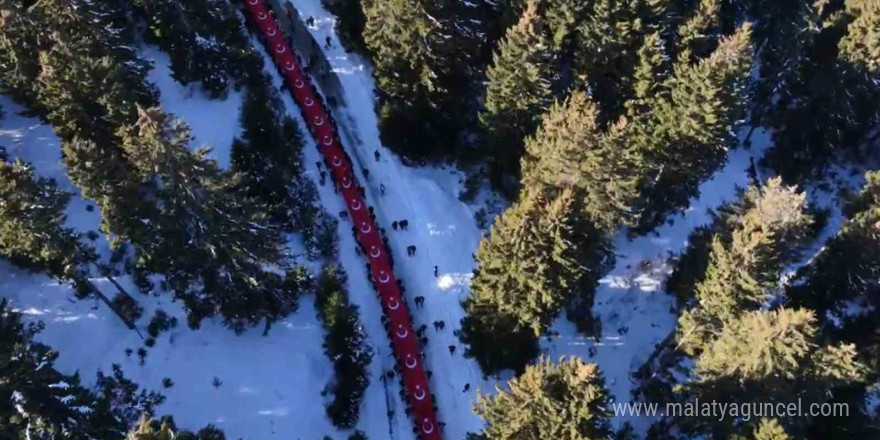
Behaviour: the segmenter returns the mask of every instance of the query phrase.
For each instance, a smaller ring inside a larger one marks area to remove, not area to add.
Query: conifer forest
[[[880,0],[0,0],[0,440],[880,440]]]

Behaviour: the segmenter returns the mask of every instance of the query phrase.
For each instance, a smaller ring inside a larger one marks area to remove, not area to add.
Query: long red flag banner
[[[419,340],[413,328],[412,318],[392,269],[391,257],[386,243],[365,200],[364,190],[358,183],[353,173],[352,162],[342,147],[333,121],[307,75],[303,71],[276,20],[270,7],[262,0],[243,0],[251,24],[258,29],[304,118],[311,134],[317,143],[336,187],[342,195],[355,230],[355,237],[368,259],[372,283],[381,301],[386,320],[384,320],[398,364],[407,402],[416,425],[414,430],[422,440],[441,440],[440,428],[437,422],[433,396],[429,390],[428,378],[423,365]]]

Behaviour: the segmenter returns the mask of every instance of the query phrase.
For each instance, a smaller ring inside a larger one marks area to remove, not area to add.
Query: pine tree
[[[137,249],[140,258],[148,268],[167,275],[169,285],[184,302],[191,314],[191,323],[197,323],[201,317],[222,313],[232,328],[240,332],[246,324],[254,325],[264,318],[270,322],[296,309],[296,292],[288,292],[281,288],[281,278],[262,267],[281,261],[279,232],[269,224],[262,211],[249,200],[236,196],[232,190],[239,182],[240,177],[220,171],[215,162],[205,159],[206,149],[190,152],[187,148],[192,139],[188,127],[156,108],[139,110],[140,117],[136,125],[120,130],[126,155],[146,185],[154,188],[151,197],[160,210],[153,222],[154,241]],[[191,291],[192,284],[201,284],[203,293]]]
[[[851,20],[847,26],[847,34],[841,38],[839,45],[841,53],[843,59],[861,68],[875,76],[880,75],[880,4],[870,0],[847,0],[846,5],[846,14]]]
[[[230,77],[240,86],[251,69],[247,65],[261,62],[241,30],[241,23],[230,3],[220,0],[136,0],[134,4],[136,11],[148,25],[148,38],[169,55],[173,77],[183,85],[198,81],[212,98],[225,98],[230,85]]]
[[[0,401],[0,437],[12,439],[52,439],[59,438],[77,440],[115,440],[123,437],[129,424],[135,422],[128,416],[133,410],[150,413],[164,399],[156,393],[138,392],[138,387],[123,377],[117,366],[112,377],[99,376],[97,388],[91,390],[81,386],[79,375],[66,376],[55,369],[54,364],[60,354],[49,347],[34,340],[43,327],[42,323],[23,323],[20,315],[9,308],[6,300],[0,300],[0,395],[5,396]]]
[[[769,107],[765,122],[773,128],[773,147],[766,152],[763,163],[772,168],[788,182],[795,182],[824,175],[829,166],[840,160],[859,160],[863,158],[865,138],[880,121],[880,111],[875,104],[880,97],[875,60],[869,47],[855,42],[869,36],[866,29],[878,22],[877,8],[858,1],[847,1],[845,10],[843,2],[818,2],[807,14],[795,53],[777,62],[786,64],[771,92],[774,104]]]
[[[365,390],[370,381],[366,370],[372,359],[373,354],[366,342],[366,337],[359,318],[357,306],[350,304],[345,286],[348,277],[341,268],[331,265],[323,268],[317,284],[316,306],[325,330],[324,345],[325,354],[333,362],[335,375],[334,382],[331,386],[334,400],[326,407],[327,413],[334,425],[343,428],[353,428],[357,423]]]
[[[578,358],[561,359],[557,365],[543,358],[537,364],[528,366],[523,374],[509,382],[509,391],[497,387],[495,396],[479,395],[475,411],[488,422],[483,434],[489,440],[541,440],[548,439],[571,440],[595,440],[612,438],[609,424],[611,399],[605,387],[601,373],[595,364],[587,364]]]
[[[464,304],[467,315],[463,321],[462,338],[470,346],[469,353],[476,357],[487,373],[497,371],[499,367],[521,370],[536,345],[536,338],[546,331],[564,307],[582,331],[592,333],[597,329],[591,313],[594,291],[599,279],[611,266],[612,256],[607,238],[588,221],[581,206],[584,197],[574,188],[565,188],[559,191],[535,192],[524,194],[523,199],[503,214],[494,224],[490,235],[482,241],[477,254],[478,267],[471,288],[471,295]],[[509,353],[515,347],[526,347],[522,354]],[[497,344],[497,338],[509,340],[512,344]]]
[[[631,207],[634,203],[636,179],[635,173],[636,159],[626,144],[622,134],[627,123],[623,120],[604,133],[598,126],[596,105],[582,92],[574,92],[565,102],[553,105],[543,118],[541,126],[536,135],[526,140],[526,155],[523,159],[523,188],[529,188],[578,186],[583,192],[583,208],[586,216],[601,230],[611,230],[630,221],[632,217]]]
[[[223,432],[212,425],[209,425],[195,433],[184,430],[178,430],[172,417],[164,417],[159,420],[154,420],[144,414],[133,429],[126,435],[125,440],[225,440],[226,438]]]
[[[591,96],[601,110],[602,124],[615,121],[623,114],[624,104],[631,96],[631,82],[637,62],[637,53],[645,36],[657,31],[667,7],[664,1],[622,0],[601,0],[586,3],[578,15],[584,17],[577,25],[574,48],[574,71],[584,89],[592,90]]]
[[[543,3],[538,0],[529,0],[518,23],[510,29],[496,52],[493,63],[487,71],[486,110],[480,114],[480,119],[487,132],[490,155],[503,173],[515,172],[522,153],[524,138],[532,133],[538,124],[540,113],[549,105],[552,94],[551,88],[555,66],[555,56],[551,41],[546,37],[541,10]]]
[[[750,27],[745,24],[734,34],[721,40],[711,56],[692,64],[690,51],[686,50],[680,53],[672,67],[672,76],[666,79],[655,96],[640,108],[651,109],[629,115],[631,122],[628,142],[645,160],[639,193],[639,232],[645,232],[664,222],[670,212],[685,208],[691,198],[698,194],[698,187],[724,164],[728,150],[736,145],[735,128],[742,115],[745,87],[751,62]]]
[[[812,219],[806,212],[806,195],[781,184],[781,179],[775,178],[769,180],[763,188],[752,187],[744,194],[741,202],[734,209],[736,213],[723,221],[729,224],[721,226],[722,231],[715,234],[710,245],[709,263],[703,280],[697,284],[695,290],[698,307],[685,312],[679,320],[679,345],[689,354],[697,353],[724,324],[748,310],[755,310],[771,298],[775,291],[782,268],[798,256],[798,252],[809,237]]]
[[[867,182],[862,192],[847,208],[848,219],[838,234],[827,241],[820,252],[811,259],[810,263],[802,267],[788,284],[786,294],[794,305],[816,309],[818,318],[832,338],[843,342],[856,343],[862,353],[862,358],[876,371],[880,371],[880,342],[876,340],[877,320],[875,310],[880,301],[880,233],[877,226],[880,222],[880,172],[871,172],[866,175]],[[853,315],[847,311],[853,304],[863,304],[869,306],[864,313]]]
[[[510,369],[518,373],[522,372],[527,364],[536,358],[540,353],[538,339],[530,328],[522,325],[516,317],[499,312],[495,304],[476,298],[470,297],[463,304],[467,314],[461,321],[460,339],[466,346],[465,355],[474,359],[486,375],[499,373],[504,370]]]
[[[694,14],[685,21],[677,30],[677,35],[680,40],[678,47],[678,51],[686,51],[692,57],[692,61],[708,57],[715,49],[721,36],[720,21],[720,14],[721,4],[719,0],[701,0]]]
[[[769,418],[763,418],[758,424],[753,436],[753,440],[793,440],[786,432],[777,419]]]
[[[481,241],[477,254],[478,267],[471,288],[471,296],[466,305],[476,300],[479,304],[492,304],[499,314],[513,316],[523,327],[530,328],[537,337],[552,323],[564,303],[564,295],[558,286],[552,260],[552,244],[542,230],[541,217],[547,201],[545,195],[537,192],[526,196],[516,205],[505,212],[493,226],[489,237]]]
[[[835,387],[860,383],[866,379],[866,369],[856,358],[855,345],[823,345],[817,330],[815,316],[811,310],[782,308],[773,311],[761,310],[748,312],[726,323],[720,334],[697,359],[693,380],[681,387],[682,397],[703,401],[722,400],[739,404],[788,404],[796,401],[805,406],[826,401]],[[688,433],[711,432],[724,437],[734,433],[748,433],[745,413],[723,419],[701,417],[681,421],[683,430]],[[803,418],[788,417],[779,421],[802,432],[807,421]],[[759,430],[768,435],[780,430],[762,426]]]
[[[383,143],[411,160],[421,161],[429,158],[460,155],[470,139],[465,132],[476,123],[478,84],[482,79],[499,27],[497,23],[503,15],[497,13],[501,5],[485,0],[470,2],[412,0],[363,0],[365,20],[364,40],[376,67],[374,72],[379,96],[379,122]]]
[[[0,244],[0,255],[15,264],[36,271],[44,271],[53,278],[70,281],[84,282],[88,274],[88,265],[97,258],[93,250],[79,242],[79,234],[64,226],[66,216],[64,212],[71,195],[59,189],[54,181],[35,177],[32,167],[20,161],[12,163],[0,161]]]

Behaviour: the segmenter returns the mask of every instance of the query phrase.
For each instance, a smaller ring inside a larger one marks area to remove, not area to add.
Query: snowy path
[[[315,23],[310,29],[316,41],[323,42],[329,35],[333,46],[322,48],[344,87],[348,113],[337,118],[349,131],[353,142],[347,142],[356,161],[369,168],[371,179],[367,181],[380,219],[385,219],[386,228],[392,220],[409,219],[410,231],[391,233],[392,248],[400,256],[408,245],[418,245],[418,256],[398,262],[398,271],[410,287],[408,294],[427,296],[426,308],[414,312],[428,324],[436,320],[445,320],[446,332],[432,334],[428,360],[435,373],[434,386],[440,405],[440,416],[448,422],[448,439],[463,438],[465,432],[478,430],[483,422],[471,412],[476,387],[491,392],[495,381],[483,381],[476,363],[461,358],[459,346],[454,357],[450,356],[446,346],[458,343],[449,328],[457,328],[463,313],[460,303],[468,294],[468,286],[474,266],[472,255],[476,250],[481,234],[473,219],[473,208],[457,200],[462,176],[455,170],[431,167],[415,168],[405,166],[394,154],[381,146],[374,109],[374,85],[369,64],[359,56],[344,51],[333,29],[335,18],[321,6],[320,0],[288,0],[298,9],[302,18],[314,17]],[[627,402],[634,386],[629,377],[647,358],[655,347],[673,328],[676,318],[672,310],[674,298],[663,291],[663,281],[670,270],[666,260],[686,247],[688,234],[696,227],[708,223],[707,209],[735,199],[737,186],[744,187],[749,183],[747,172],[751,160],[760,158],[768,141],[766,133],[756,129],[751,150],[740,149],[733,151],[725,168],[701,186],[701,195],[686,213],[672,217],[674,223],[660,228],[653,234],[630,241],[621,233],[614,241],[618,257],[615,269],[601,280],[593,312],[602,319],[603,331],[598,343],[577,333],[572,324],[562,317],[553,328],[561,335],[541,345],[551,358],[572,355],[590,359],[590,348],[595,346],[596,354],[592,359],[602,367],[609,388],[617,401]],[[650,424],[650,420],[630,420],[641,433]],[[388,188],[384,198],[376,198],[380,182]],[[374,163],[373,153],[377,149],[382,154],[380,163]],[[433,278],[434,264],[439,268],[440,278]],[[471,392],[461,392],[465,383],[471,383]]]

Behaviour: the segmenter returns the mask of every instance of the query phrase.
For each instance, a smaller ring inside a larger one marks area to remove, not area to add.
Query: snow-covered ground
[[[323,333],[310,297],[303,298],[299,311],[276,325],[267,337],[262,337],[262,327],[238,336],[215,321],[206,320],[197,332],[186,328],[184,314],[178,304],[170,303],[168,294],[158,297],[136,296],[146,310],[140,324],[143,329],[156,309],[163,309],[180,322],[177,328],[162,334],[154,347],[149,349],[144,366],[136,354],[126,355],[126,349],[136,351],[144,345],[138,336],[129,330],[103,305],[92,300],[76,301],[71,289],[42,275],[23,272],[0,260],[0,295],[11,298],[13,306],[30,318],[44,321],[47,327],[38,339],[59,350],[58,369],[68,373],[79,371],[85,383],[93,383],[98,368],[108,372],[113,364],[121,364],[126,375],[144,387],[162,392],[168,398],[159,409],[160,414],[172,414],[182,428],[197,429],[211,422],[225,430],[230,438],[269,439],[316,439],[334,430],[325,416],[320,393],[332,375],[332,367],[321,346]],[[63,188],[78,193],[68,207],[68,225],[82,231],[97,230],[100,219],[96,211],[91,213],[84,208],[87,204],[68,180],[60,163],[60,142],[50,128],[38,120],[18,115],[21,107],[2,96],[5,117],[0,123],[0,145],[6,146],[10,156],[32,162],[40,176],[55,178]],[[96,244],[102,255],[108,256],[107,243],[101,237]],[[99,279],[95,283],[106,292],[114,292],[109,282]],[[119,281],[131,292],[137,292],[127,277],[119,277]],[[163,388],[162,381],[166,376],[175,383],[170,389]],[[214,377],[219,380],[220,386],[214,386]]]
[[[335,430],[324,415],[322,391],[333,371],[321,348],[322,333],[310,297],[302,298],[300,310],[273,328],[266,338],[260,328],[238,336],[209,320],[196,332],[182,325],[160,337],[142,367],[135,355],[127,356],[124,350],[141,348],[142,342],[100,304],[72,299],[72,291],[40,275],[26,274],[0,261],[0,294],[12,298],[14,306],[48,325],[40,339],[61,351],[58,367],[65,372],[80,371],[86,381],[93,380],[96,369],[108,370],[113,363],[121,364],[126,374],[144,387],[159,390],[169,398],[158,411],[174,415],[182,428],[195,429],[212,422],[226,431],[229,438],[317,440],[327,434],[337,440],[348,436]],[[489,392],[507,380],[483,379],[476,363],[462,357],[464,349],[453,334],[462,316],[461,302],[467,295],[474,263],[472,256],[483,233],[474,220],[475,212],[494,196],[484,190],[473,205],[458,200],[465,175],[449,166],[408,167],[380,143],[374,106],[374,86],[369,65],[357,55],[345,53],[333,29],[333,19],[317,0],[289,0],[303,16],[316,18],[311,31],[319,43],[331,36],[332,46],[324,50],[343,86],[347,110],[337,114],[345,145],[355,162],[371,171],[369,180],[359,175],[379,221],[388,232],[398,275],[405,282],[411,305],[413,296],[426,296],[425,307],[412,309],[417,325],[428,325],[427,366],[433,371],[432,388],[437,397],[440,419],[446,422],[445,438],[461,440],[468,431],[479,431],[483,422],[471,411],[478,389]],[[629,377],[674,326],[673,298],[662,290],[670,256],[684,249],[689,232],[710,220],[705,211],[735,198],[735,187],[749,184],[746,171],[752,158],[759,158],[769,139],[758,129],[753,138],[753,148],[732,151],[727,166],[701,187],[701,195],[688,211],[652,234],[629,241],[623,234],[615,238],[617,267],[601,281],[593,311],[602,319],[603,333],[597,342],[576,334],[573,325],[561,317],[554,328],[560,335],[541,344],[549,357],[580,356],[588,360],[591,347],[616,400],[626,403],[634,386]],[[348,273],[351,301],[359,306],[366,333],[376,353],[369,370],[373,378],[365,396],[359,426],[372,439],[412,440],[411,425],[404,414],[396,380],[386,383],[379,378],[393,366],[377,300],[367,282],[364,260],[356,255],[348,221],[339,222],[340,261]],[[241,94],[233,91],[226,100],[208,101],[196,87],[182,87],[171,79],[164,54],[153,48],[144,48],[141,55],[157,64],[149,78],[160,87],[162,107],[184,119],[193,129],[195,147],[205,144],[215,147],[211,157],[227,168],[232,138],[237,134]],[[61,167],[58,141],[51,129],[37,120],[17,115],[20,107],[0,97],[6,116],[0,123],[0,145],[7,145],[10,155],[33,162],[40,176],[55,177],[63,188],[76,192]],[[68,224],[82,231],[97,230],[100,214],[84,209],[88,202],[77,196],[69,206]],[[146,307],[144,325],[154,309],[161,308],[185,322],[180,308],[166,297],[139,298]],[[345,209],[329,183],[319,189],[321,201],[331,214]],[[319,152],[309,144],[304,151],[307,173],[317,183]],[[295,104],[286,93],[282,98],[290,113],[304,128]],[[408,219],[409,231],[392,231],[391,221]],[[651,420],[630,420],[641,433]],[[406,257],[406,246],[417,245],[417,256]],[[437,333],[431,323],[444,320],[446,329]],[[164,376],[176,383],[167,390],[160,385]],[[270,64],[266,64],[278,86],[281,80]],[[101,238],[97,244],[106,256],[106,243]],[[107,283],[96,280],[103,289],[112,291]],[[215,376],[223,383],[218,388],[212,384]],[[374,161],[374,151],[380,151],[380,161]],[[119,280],[130,287],[127,277]]]

